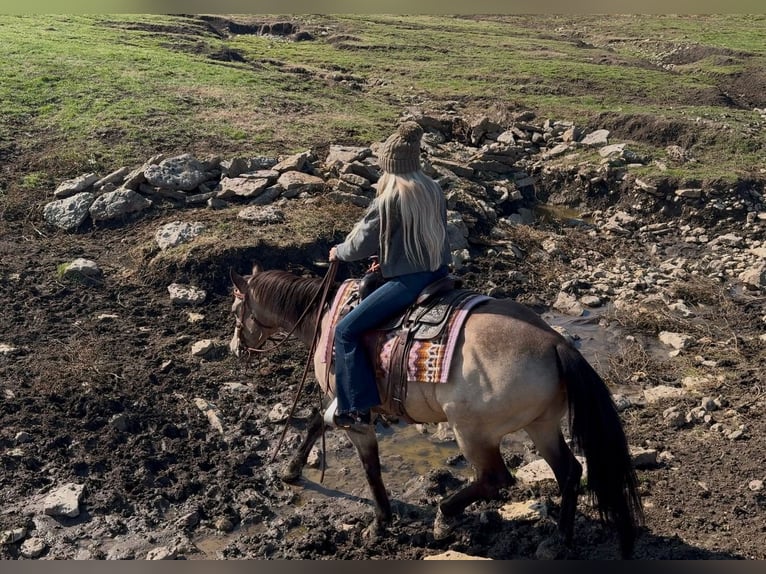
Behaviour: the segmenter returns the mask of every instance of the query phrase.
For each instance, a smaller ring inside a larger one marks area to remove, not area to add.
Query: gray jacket
[[[405,254],[404,239],[400,222],[398,217],[391,221],[382,221],[377,197],[372,203],[358,226],[348,234],[343,243],[336,246],[336,254],[339,259],[346,262],[356,261],[376,255],[387,253],[385,259],[381,257],[379,261],[383,277],[388,278],[429,270],[420,264],[408,260]],[[446,232],[447,225],[446,202],[442,199],[441,204],[442,220],[445,231],[445,240],[442,250],[441,265],[447,266],[451,261],[451,254]],[[387,250],[381,249],[382,234],[381,229],[390,226],[391,240]]]

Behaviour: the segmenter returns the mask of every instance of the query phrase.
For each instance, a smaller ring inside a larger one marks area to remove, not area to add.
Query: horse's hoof
[[[448,517],[444,515],[440,509],[438,509],[434,520],[433,531],[434,540],[443,540],[451,535],[457,520],[453,517]]]
[[[561,535],[557,533],[542,541],[538,546],[535,553],[536,560],[554,560],[564,558],[567,551],[567,547],[564,539]]]
[[[290,464],[284,468],[279,478],[284,482],[289,484],[293,484],[299,481],[301,477],[301,466]]]
[[[362,537],[366,540],[375,540],[379,538],[384,534],[386,529],[385,524],[378,520],[374,520],[373,522],[364,529],[362,533]]]

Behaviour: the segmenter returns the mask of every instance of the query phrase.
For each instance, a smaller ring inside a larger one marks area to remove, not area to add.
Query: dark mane
[[[318,292],[322,281],[321,278],[297,276],[290,272],[279,270],[269,270],[256,273],[250,283],[250,291],[255,301],[291,322],[296,322],[304,312]]]

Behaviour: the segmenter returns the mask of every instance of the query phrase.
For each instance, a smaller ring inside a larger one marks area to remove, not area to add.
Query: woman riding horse
[[[346,429],[356,429],[371,422],[370,409],[381,403],[375,380],[375,373],[362,339],[364,334],[388,318],[410,306],[426,286],[447,274],[451,257],[446,229],[446,204],[442,190],[435,181],[423,173],[420,162],[420,142],[424,131],[416,122],[406,122],[383,143],[377,158],[383,173],[378,183],[377,196],[363,217],[354,227],[342,243],[331,248],[328,259],[350,262],[378,255],[380,268],[385,283],[365,298],[337,324],[334,338],[336,397],[327,410],[325,422]]]

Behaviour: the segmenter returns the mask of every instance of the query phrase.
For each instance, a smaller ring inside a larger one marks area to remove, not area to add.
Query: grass
[[[0,15],[0,118],[0,150],[9,149],[24,160],[20,170],[30,172],[18,186],[26,189],[89,171],[106,171],[122,165],[139,164],[152,153],[203,152],[238,154],[289,153],[329,143],[366,144],[383,138],[402,114],[412,108],[433,109],[453,100],[465,114],[481,114],[491,109],[534,110],[540,118],[569,119],[584,125],[608,111],[630,116],[645,114],[698,125],[701,134],[694,151],[700,162],[679,168],[681,177],[720,176],[729,178],[762,163],[766,137],[762,129],[745,130],[757,117],[748,106],[727,107],[699,96],[723,90],[738,73],[766,68],[766,50],[762,41],[763,17],[726,15],[696,16],[523,16],[471,17],[364,15],[310,15],[290,17],[315,33],[314,41],[300,42],[254,35],[219,36],[201,19],[191,16],[151,15]],[[662,64],[692,50],[698,57],[667,69]],[[265,15],[235,16],[238,22],[269,20]]]

